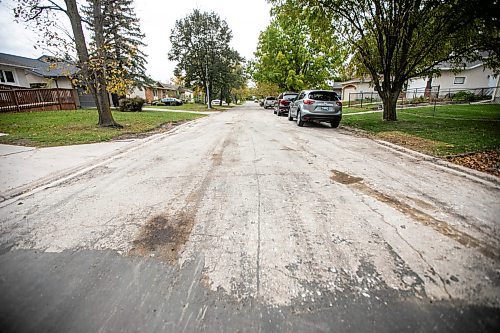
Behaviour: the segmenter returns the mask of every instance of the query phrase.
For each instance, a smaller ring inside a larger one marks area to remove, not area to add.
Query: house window
[[[0,82],[5,83],[15,83],[15,80],[13,72],[8,70],[0,70]]]
[[[464,84],[465,82],[465,77],[455,77],[454,80],[454,84]]]

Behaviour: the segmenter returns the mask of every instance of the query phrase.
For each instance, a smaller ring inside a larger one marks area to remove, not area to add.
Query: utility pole
[[[205,69],[206,71],[205,75],[206,89],[207,101],[208,109],[211,109],[210,94],[210,92],[208,80],[208,60],[206,59]]]

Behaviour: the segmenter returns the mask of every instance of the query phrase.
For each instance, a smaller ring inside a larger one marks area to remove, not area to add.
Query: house
[[[435,96],[444,97],[452,96],[456,91],[463,90],[468,90],[473,92],[477,95],[483,95],[492,96],[494,91],[495,87],[499,86],[499,77],[490,69],[485,67],[483,61],[479,60],[477,61],[464,63],[462,68],[458,71],[449,63],[442,63],[436,66],[440,69],[440,75],[428,77],[413,78],[408,81],[406,92],[406,98],[410,99],[429,95],[431,91]]]
[[[135,87],[126,97],[139,97],[145,99],[147,103],[167,97],[171,97],[178,98],[186,102],[193,102],[194,98],[194,94],[192,90],[176,85],[174,85],[157,81],[157,82],[139,87]]]
[[[179,97],[183,102],[188,103],[194,103],[194,94],[193,90],[183,87],[179,87],[179,91],[180,95]]]
[[[18,56],[4,53],[0,53],[0,84],[14,87],[33,88],[51,88],[74,89],[71,78],[78,70],[75,66],[68,63],[46,55],[36,59]]]
[[[440,71],[440,75],[436,75],[429,77],[424,77],[409,79],[402,95],[409,100],[421,97],[431,97],[448,98],[454,95],[456,92],[465,90],[472,92],[477,95],[493,99],[499,85],[499,77],[490,69],[485,67],[483,61],[465,63],[459,72],[449,63],[442,63],[436,66]],[[362,100],[367,101],[379,101],[380,98],[374,88],[372,81],[370,77],[362,77],[342,82],[342,100],[346,102],[350,102]]]
[[[152,101],[161,99],[167,97],[172,97],[179,98],[180,93],[179,92],[179,87],[157,81],[152,84],[148,84],[141,87],[136,87],[126,96],[130,98],[135,97],[139,97],[145,99],[147,103],[151,103]]]
[[[365,76],[360,78],[356,78],[340,83],[342,94],[342,100],[346,102],[350,100],[356,100],[364,98],[365,98],[365,93],[367,93],[366,96],[370,96],[374,94],[374,92],[378,95],[375,90],[372,81],[371,77]]]

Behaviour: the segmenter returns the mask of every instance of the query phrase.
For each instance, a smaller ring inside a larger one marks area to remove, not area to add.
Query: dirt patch
[[[404,214],[414,220],[424,225],[429,226],[441,234],[454,240],[468,248],[476,248],[485,256],[492,259],[498,260],[500,254],[498,249],[455,228],[444,221],[439,220],[424,212],[388,195],[371,188],[362,182],[362,178],[351,176],[345,173],[336,170],[332,170],[332,175],[330,178],[334,181],[350,186],[360,192],[388,205]]]
[[[382,132],[377,134],[376,137],[390,142],[396,144],[404,146],[411,149],[426,153],[433,153],[438,149],[442,147],[449,147],[453,146],[443,142],[435,141],[411,135],[403,132],[397,131],[390,131],[388,132]]]
[[[172,216],[160,215],[154,217],[148,221],[141,231],[137,239],[133,241],[133,246],[129,253],[131,255],[153,255],[174,265],[180,251],[189,238],[195,222],[194,214],[190,214],[183,211]]]
[[[176,122],[170,122],[162,124],[159,126],[151,130],[146,132],[136,133],[125,133],[115,138],[112,139],[114,140],[135,139],[145,138],[155,134],[161,133],[169,131],[175,127],[187,122],[188,121],[178,121]]]
[[[343,184],[347,185],[352,184],[359,182],[360,182],[364,179],[359,177],[354,177],[345,173],[335,170],[331,170],[332,174],[330,178],[334,181]]]
[[[453,163],[473,169],[491,174],[500,177],[500,150],[491,150],[493,151],[488,151],[476,153],[464,154],[444,157],[449,161]]]

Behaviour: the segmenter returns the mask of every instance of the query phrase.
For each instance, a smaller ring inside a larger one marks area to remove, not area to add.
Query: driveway
[[[85,172],[0,203],[0,325],[7,331],[198,331],[409,331],[495,331],[499,325],[500,284],[499,245],[500,188],[497,184],[376,143],[342,130],[320,125],[299,126],[251,103],[192,122],[172,133],[166,133]]]

